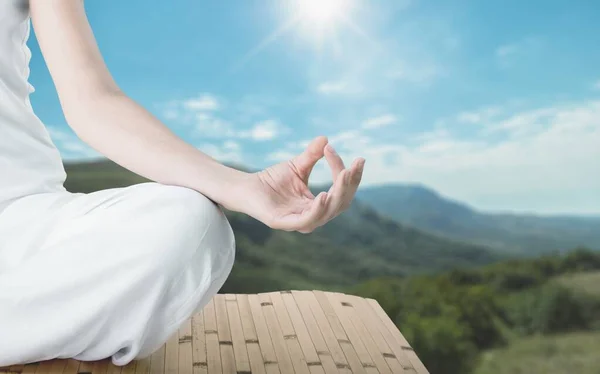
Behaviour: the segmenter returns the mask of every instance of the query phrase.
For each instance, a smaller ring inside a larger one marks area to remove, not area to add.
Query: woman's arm
[[[229,209],[237,210],[239,202],[231,201],[240,195],[231,193],[230,188],[238,185],[248,178],[249,174],[224,166],[179,138],[155,117],[124,94],[112,78],[102,58],[86,16],[82,0],[30,0],[30,7],[32,20],[41,49],[57,90],[66,120],[75,133],[86,143],[103,155],[130,170],[149,179],[166,184],[185,186],[198,191]]]
[[[245,173],[225,166],[195,148],[178,137],[157,119],[123,93],[112,78],[102,58],[86,16],[82,0],[30,0],[31,17],[41,49],[56,87],[66,120],[75,133],[86,143],[103,155],[133,172],[160,183],[183,186],[196,190],[228,209],[248,214],[273,228],[307,233],[324,224],[348,208],[360,183],[365,159],[356,159],[350,169],[346,169],[343,162],[324,137],[317,137],[299,156],[256,173]],[[316,197],[310,192],[307,183],[314,165],[322,156],[326,158],[332,170],[334,184],[329,191]]]

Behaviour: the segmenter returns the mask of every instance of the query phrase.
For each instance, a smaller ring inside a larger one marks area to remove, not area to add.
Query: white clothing
[[[159,348],[182,323],[206,304],[222,286],[233,266],[235,245],[233,232],[222,210],[208,198],[188,188],[151,183],[143,183],[134,186],[104,190],[88,194],[64,192],[41,193],[21,198],[7,207],[0,215],[0,367],[55,358],[74,358],[82,360],[96,360],[111,357],[116,365],[124,365],[133,359],[147,356]]]
[[[13,199],[33,193],[64,190],[63,183],[66,177],[59,153],[52,141],[46,128],[33,111],[28,96],[34,89],[28,82],[30,51],[26,44],[30,33],[30,21],[27,0],[0,0],[0,211]],[[6,174],[8,170],[12,171],[10,175]]]
[[[29,19],[26,0],[0,0],[0,367],[57,358],[73,358],[81,360],[97,360],[111,357],[115,365],[124,365],[136,358],[147,357],[160,347],[181,324],[204,306],[221,287],[232,269],[235,253],[235,240],[231,227],[219,206],[193,189],[150,182],[123,188],[114,188],[87,194],[69,192],[64,188],[65,172],[59,155],[44,126],[32,111],[28,96],[32,89],[27,82],[29,51],[25,45],[29,31]]]

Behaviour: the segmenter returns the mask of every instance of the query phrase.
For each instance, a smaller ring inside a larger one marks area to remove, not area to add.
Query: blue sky
[[[257,169],[296,155],[313,136],[326,135],[348,161],[360,155],[367,159],[363,185],[404,182],[425,184],[448,196],[484,210],[531,212],[547,214],[600,214],[600,25],[597,21],[600,5],[598,1],[440,1],[410,0],[382,1],[352,0],[345,21],[323,31],[305,18],[289,27],[289,20],[300,13],[292,0],[163,1],[156,0],[86,1],[88,15],[106,62],[121,88],[187,141],[220,160],[240,163]],[[30,81],[36,89],[31,102],[66,160],[87,159],[99,156],[74,136],[64,120],[54,88],[34,37],[28,43],[33,52]],[[327,182],[331,176],[322,161],[314,172],[313,182]]]

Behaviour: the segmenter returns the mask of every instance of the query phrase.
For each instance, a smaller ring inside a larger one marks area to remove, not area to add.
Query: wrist
[[[245,213],[245,207],[247,200],[247,192],[253,178],[253,174],[232,168],[215,161],[206,166],[202,171],[197,173],[198,178],[196,190],[202,193],[226,209],[232,211]]]

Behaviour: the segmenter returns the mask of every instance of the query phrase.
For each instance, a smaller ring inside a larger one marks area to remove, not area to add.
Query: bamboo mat
[[[81,362],[74,360],[55,360],[32,364],[0,368],[0,373],[45,374],[168,374],[265,373],[300,373],[307,374],[324,373],[413,373],[424,374],[428,372],[406,340],[381,307],[375,300],[339,293],[319,291],[282,291],[257,294],[218,294],[196,315],[188,321],[156,352],[146,359],[135,361],[123,367],[114,366],[108,359],[96,362]]]

